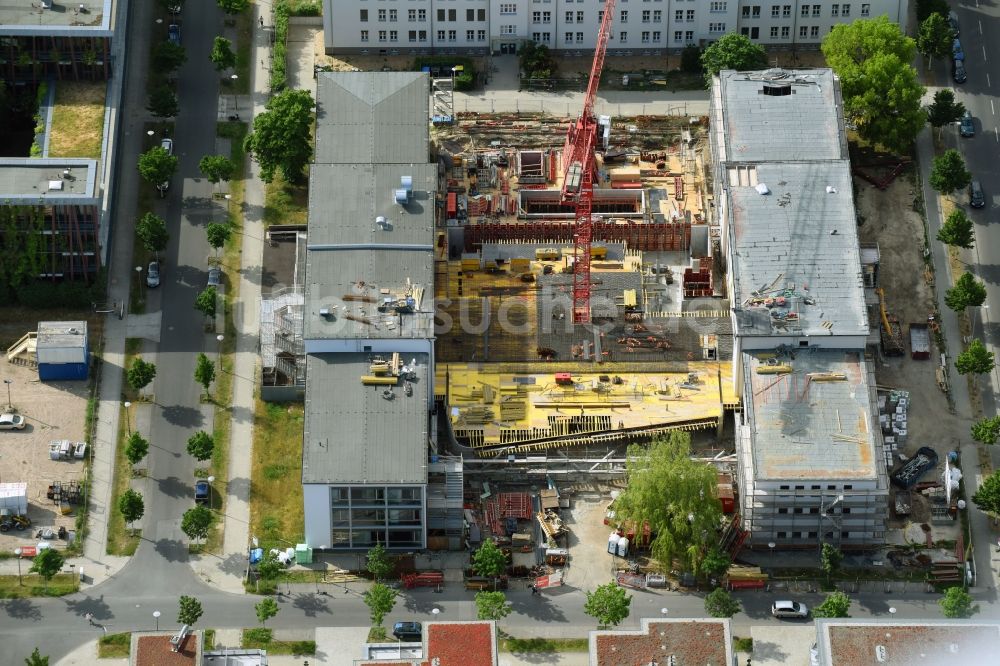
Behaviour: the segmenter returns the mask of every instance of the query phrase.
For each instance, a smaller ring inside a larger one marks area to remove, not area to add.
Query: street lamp
[[[146,134],[151,138],[154,136],[155,132],[154,130],[150,129],[151,130],[147,130]]]
[[[8,397],[8,410],[12,410],[11,391],[10,387],[14,380],[8,379],[3,380],[6,385]]]
[[[215,481],[215,477],[211,475],[207,477],[207,481],[209,485],[208,492],[209,496],[210,510],[214,509],[213,502],[213,494],[212,485]]]
[[[232,195],[227,193],[223,196],[227,202],[227,216],[230,212],[230,207],[232,196]]]
[[[17,559],[18,567],[18,572],[19,586],[23,586],[21,567],[20,562],[23,551],[19,546],[13,551]]]
[[[669,611],[668,608],[664,607],[660,609],[661,615],[662,615],[665,617],[666,617]]]
[[[236,83],[239,77],[235,72],[230,77],[233,87],[233,105],[234,113],[238,118],[238,113],[236,93]]]
[[[219,366],[220,371],[222,370],[222,366],[221,347],[225,337],[223,334],[218,334],[216,337],[218,344],[217,351],[217,355]]]
[[[125,400],[124,405],[126,412],[127,431],[130,437],[131,434],[130,419],[130,413],[129,411],[131,406],[131,402]]]
[[[138,286],[138,291],[140,300],[142,300],[142,283],[141,276],[143,268],[140,264],[134,268],[137,274]]]
[[[895,607],[890,607],[888,610],[890,614],[894,616],[896,614],[897,610]]]
[[[153,612],[153,616],[155,620],[156,624],[156,631],[158,631],[158,625],[159,619],[161,615],[161,612],[157,610]]]
[[[777,544],[773,541],[769,541],[768,543],[769,551],[772,557],[773,557],[773,551]]]

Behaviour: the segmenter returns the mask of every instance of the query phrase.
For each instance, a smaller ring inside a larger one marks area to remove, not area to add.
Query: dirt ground
[[[611,499],[588,495],[584,496],[573,496],[570,511],[563,510],[559,513],[564,519],[569,530],[568,547],[570,558],[564,581],[566,585],[578,589],[588,591],[608,582],[612,576],[613,557],[606,552],[607,539],[612,529],[602,523],[604,516]]]
[[[0,551],[10,552],[16,547],[36,544],[35,533],[39,528],[64,526],[71,530],[74,525],[74,516],[60,514],[59,508],[45,497],[49,485],[56,481],[62,482],[79,481],[83,475],[84,463],[77,460],[61,461],[50,460],[48,453],[49,442],[58,439],[84,441],[85,416],[88,388],[87,381],[39,382],[36,369],[7,363],[4,358],[3,377],[14,382],[10,385],[12,401],[16,410],[26,418],[27,424],[22,431],[0,431],[0,482],[27,482],[28,515],[32,522],[31,529],[0,534]],[[6,394],[0,398],[2,408],[6,409]]]
[[[904,341],[908,351],[908,323],[926,323],[928,315],[934,311],[933,276],[924,259],[925,236],[923,220],[914,209],[914,200],[920,195],[911,176],[903,174],[885,192],[856,177],[858,213],[865,219],[858,232],[862,243],[878,243],[881,257],[879,283],[884,288],[889,311],[897,316],[902,324]],[[937,387],[935,370],[940,362],[939,352],[935,349],[930,360],[913,360],[908,356],[886,358],[876,369],[876,379],[879,386],[909,391],[911,400],[908,412],[908,440],[903,453],[910,456],[921,446],[931,447],[943,458],[948,452],[957,448],[960,438],[967,436],[968,426],[950,412],[947,396]],[[916,507],[910,522],[927,520],[927,512]],[[876,319],[869,323],[876,330],[880,322]]]

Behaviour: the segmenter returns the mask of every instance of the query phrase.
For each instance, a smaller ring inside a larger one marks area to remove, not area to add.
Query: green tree
[[[285,180],[296,184],[303,179],[303,171],[311,156],[310,134],[312,119],[313,98],[307,90],[285,90],[273,96],[267,103],[265,111],[254,118],[252,131],[245,137],[244,148],[260,165],[261,178],[266,182],[270,182],[279,169]]]
[[[933,101],[927,108],[927,118],[932,127],[939,128],[945,125],[959,121],[966,110],[964,106],[961,102],[956,102],[953,91],[947,88],[942,88],[935,93]],[[933,17],[939,16],[934,13]]]
[[[920,23],[916,42],[919,52],[928,59],[929,67],[934,57],[944,58],[950,55],[954,35],[945,16],[934,12]]]
[[[817,618],[848,618],[851,601],[847,595],[840,591],[836,591],[827,595],[826,599],[820,604],[813,608],[813,616]]]
[[[971,435],[974,440],[984,444],[991,445],[995,444],[1000,436],[1000,415],[992,417],[984,418],[976,422],[971,428]]]
[[[203,609],[201,603],[195,598],[190,596],[182,595],[179,599],[179,608],[177,622],[182,625],[193,625],[199,620],[203,613]]]
[[[704,575],[711,578],[715,578],[720,576],[726,572],[731,563],[731,559],[727,553],[717,546],[711,546],[705,554],[699,565],[699,571]]]
[[[229,182],[235,174],[236,165],[232,160],[223,155],[204,155],[199,162],[199,170],[211,184],[216,184],[223,181]]]
[[[492,539],[486,539],[473,555],[472,560],[473,569],[477,575],[493,578],[495,583],[497,578],[503,574],[506,570],[508,565],[508,557],[496,544]]]
[[[161,118],[166,118],[175,117],[179,111],[179,103],[177,97],[171,88],[166,85],[160,85],[151,90],[148,97],[147,110],[156,117]]]
[[[209,394],[209,386],[214,381],[216,376],[215,371],[215,364],[203,353],[199,353],[196,362],[196,367],[194,373],[194,377],[197,383],[201,384],[207,397]]]
[[[128,437],[126,441],[125,454],[126,458],[132,466],[136,465],[147,455],[149,447],[149,442],[138,432],[132,432]]]
[[[950,213],[937,234],[937,239],[946,244],[967,249],[971,249],[974,245],[975,238],[974,233],[973,223],[962,209],[957,209]]]
[[[210,54],[210,59],[214,64],[217,71],[221,71],[235,67],[237,59],[235,52],[232,49],[232,42],[224,37],[216,36]]]
[[[681,62],[680,67],[681,71],[691,74],[695,74],[702,71],[702,65],[701,60],[702,52],[701,48],[696,45],[688,45],[683,50],[681,54]]]
[[[505,596],[502,591],[484,591],[478,592],[475,596],[475,602],[477,609],[477,616],[479,620],[489,620],[498,621],[508,616],[512,609]]]
[[[960,313],[967,307],[978,307],[985,302],[987,295],[985,285],[981,282],[977,281],[971,273],[965,272],[956,282],[953,288],[946,290],[945,297],[945,304],[951,309]]]
[[[981,511],[995,515],[1000,515],[1000,471],[995,471],[989,476],[985,477],[974,494],[971,499]]]
[[[706,596],[704,604],[706,613],[715,618],[730,618],[741,610],[741,605],[730,593],[723,588],[717,588]]]
[[[967,169],[960,153],[954,149],[949,149],[939,156],[934,158],[931,173],[929,177],[929,183],[933,189],[944,195],[948,195],[954,191],[968,186],[971,181],[971,174]]]
[[[127,371],[126,376],[127,381],[130,387],[137,391],[141,391],[152,382],[156,375],[156,368],[155,364],[147,362],[140,358],[136,358]]]
[[[61,570],[65,562],[63,555],[58,551],[51,548],[47,548],[38,553],[33,559],[33,563],[29,571],[31,573],[36,573],[42,577],[45,582],[45,590],[47,591],[48,585],[53,577]]]
[[[211,222],[206,227],[206,234],[209,245],[216,250],[216,255],[229,239],[231,235],[231,226],[227,223],[221,223]]]
[[[692,570],[697,570],[703,556],[717,541],[722,509],[716,499],[717,481],[715,470],[710,466],[690,459],[690,434],[683,432],[673,432],[656,440],[648,446],[636,445],[629,446],[627,467],[628,485],[615,502],[616,516],[621,520],[629,520],[638,525],[648,524],[655,537],[650,545],[653,556],[666,568],[671,568],[675,558],[682,558]]]
[[[614,582],[598,586],[594,591],[587,592],[584,612],[597,620],[599,626],[616,626],[629,616],[631,596]]]
[[[917,0],[916,5],[916,15],[919,22],[925,21],[931,14],[936,13],[946,17],[950,9],[947,0]]]
[[[198,431],[187,440],[187,452],[198,460],[203,461],[211,458],[214,448],[214,440],[212,436],[204,431]]]
[[[118,509],[124,519],[130,526],[144,515],[144,500],[142,494],[130,488],[124,491],[118,498]]]
[[[727,33],[707,47],[701,55],[701,61],[704,71],[707,87],[711,86],[712,78],[723,70],[732,70],[743,71],[763,69],[767,66],[766,52],[763,47],[750,40],[747,36],[734,33]]]
[[[218,0],[218,5],[226,14],[234,15],[244,11],[250,6],[250,0]]]
[[[285,568],[278,559],[276,553],[267,552],[259,563],[257,570],[259,575],[262,579],[269,580],[275,579]]]
[[[200,292],[196,298],[195,303],[195,308],[201,312],[207,317],[214,318],[216,313],[217,291],[215,286],[209,286]]]
[[[397,591],[381,583],[374,583],[364,594],[364,602],[369,608],[372,625],[378,627],[382,625],[385,616],[391,612],[395,604],[397,595]]]
[[[202,505],[199,505],[185,511],[182,517],[181,529],[190,539],[206,539],[214,519],[213,515],[210,509]]]
[[[875,19],[857,20],[849,24],[836,25],[823,41],[821,48],[828,64],[840,78],[846,118],[855,124],[861,137],[898,152],[906,152],[926,121],[926,114],[920,105],[924,91],[911,64],[915,53],[915,42],[903,34],[898,25],[881,16]]]
[[[164,75],[169,75],[181,67],[187,60],[186,52],[183,46],[167,41],[158,44],[153,50],[152,63],[152,67],[155,72]]]
[[[178,160],[177,156],[171,155],[162,147],[156,146],[139,156],[138,169],[143,179],[152,184],[158,186],[172,177],[177,170]]]
[[[970,617],[979,611],[979,605],[974,603],[972,596],[961,587],[948,587],[939,601],[944,617],[953,619]]]
[[[389,559],[388,554],[384,546],[380,542],[372,548],[367,553],[366,569],[373,577],[376,582],[384,580],[394,568],[393,564]]]
[[[136,234],[142,243],[147,252],[158,253],[166,248],[169,238],[165,221],[160,217],[150,212],[146,212],[140,219],[136,226]]]
[[[262,625],[266,625],[266,621],[276,616],[279,610],[279,606],[272,597],[266,597],[254,606],[257,618],[261,623]]]
[[[24,659],[26,666],[49,666],[49,656],[42,656],[39,651],[39,647],[36,647],[30,656]]]
[[[823,543],[821,550],[821,568],[826,575],[828,581],[838,572],[843,559],[843,555],[841,551],[833,545],[829,543]]]
[[[556,69],[556,62],[549,48],[543,44],[538,44],[528,41],[522,46],[519,55],[519,62],[520,68],[526,78],[547,79],[554,77]]]
[[[980,340],[976,339],[971,342],[967,349],[959,354],[955,361],[955,365],[958,372],[963,375],[970,374],[986,374],[992,372],[995,366],[994,354],[986,349],[986,348]]]

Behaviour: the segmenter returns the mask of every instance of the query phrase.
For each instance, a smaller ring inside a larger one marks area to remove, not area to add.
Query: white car
[[[20,430],[24,428],[26,424],[24,417],[18,414],[10,413],[0,414],[0,430]]]
[[[771,613],[774,617],[781,618],[807,618],[809,615],[809,610],[807,606],[798,602],[787,600],[780,600],[774,602],[771,607]]]

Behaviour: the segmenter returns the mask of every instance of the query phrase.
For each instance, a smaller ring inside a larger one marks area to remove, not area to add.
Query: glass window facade
[[[424,527],[425,523],[424,490],[422,486],[366,486],[330,487],[331,515],[331,548],[337,550],[366,549],[380,543],[388,548],[411,549],[424,547]]]

